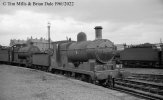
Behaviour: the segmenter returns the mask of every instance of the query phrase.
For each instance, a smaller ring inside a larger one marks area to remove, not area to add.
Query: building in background
[[[117,48],[117,50],[124,50],[124,44],[115,44],[115,45]]]
[[[124,44],[126,43],[122,44],[115,44],[117,48],[117,50],[119,50],[120,51],[126,49],[124,48],[137,47],[141,47],[139,46],[143,47],[143,46],[147,47],[151,47],[156,48],[160,50],[163,50],[163,43],[161,42],[159,43],[149,43],[135,44]]]
[[[13,39],[11,39],[10,42],[10,46],[12,46],[18,44],[25,44],[26,42],[26,40],[22,40],[18,39],[19,40]]]
[[[49,44],[47,39],[46,41],[46,39],[41,37],[40,39],[35,38],[35,39],[31,37],[32,38],[27,38],[26,40],[22,40],[18,39],[19,40],[15,39],[11,39],[10,42],[10,46],[12,46],[18,44],[26,44],[27,42],[28,41],[34,42],[33,43],[34,46],[38,46],[38,47],[42,52],[46,51],[49,47]],[[52,45],[50,47],[53,48]],[[51,42],[52,44],[52,41]]]

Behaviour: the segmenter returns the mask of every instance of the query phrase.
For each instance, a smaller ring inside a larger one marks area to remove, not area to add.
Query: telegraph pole
[[[48,29],[48,39],[49,49],[50,51],[50,25],[51,25],[49,21],[48,23],[48,27],[47,25]]]
[[[47,25],[48,31],[48,45],[49,43],[48,47],[49,45],[49,50],[48,51],[50,52],[50,43],[51,45],[50,40],[50,25],[51,25],[49,21],[48,23],[48,27]],[[51,58],[50,53],[48,58],[49,58],[49,66],[47,70],[48,71],[50,71],[51,62]]]

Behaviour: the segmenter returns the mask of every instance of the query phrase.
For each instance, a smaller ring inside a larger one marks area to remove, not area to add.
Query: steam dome
[[[79,34],[78,32],[77,38],[77,42],[86,41],[87,41],[87,37],[85,33],[84,32],[80,32]]]

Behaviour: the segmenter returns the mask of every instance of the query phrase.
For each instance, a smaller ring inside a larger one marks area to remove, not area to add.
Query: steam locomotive
[[[73,41],[69,40],[65,41],[57,41],[52,43],[52,48],[48,53],[44,53],[40,52],[40,50],[30,42],[26,46],[20,45],[16,45],[10,48],[2,49],[1,47],[0,52],[0,59],[1,63],[7,63],[19,65],[29,67],[31,68],[44,70],[54,72],[52,73],[61,74],[77,78],[81,80],[97,84],[97,83],[100,84],[109,86],[113,86],[114,84],[114,78],[122,78],[124,77],[128,74],[122,70],[118,69],[116,69],[116,65],[114,59],[115,54],[116,50],[116,45],[115,47],[114,43],[107,39],[102,39],[102,27],[100,26],[96,26],[95,29],[95,36],[96,36],[95,40],[91,41],[87,41],[87,37],[85,33],[84,32],[80,32],[77,36],[77,41]]]

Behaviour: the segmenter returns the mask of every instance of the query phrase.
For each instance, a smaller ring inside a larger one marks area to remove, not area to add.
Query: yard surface
[[[95,86],[95,85],[68,78],[67,78],[63,76],[56,75],[32,69],[23,68],[14,66],[6,65],[0,65],[0,100],[139,100],[139,99],[130,95],[116,91],[100,87],[101,86]]]
[[[154,69],[150,68],[124,68],[126,72],[127,71],[132,73],[141,74],[148,74],[159,75],[163,75],[163,69],[156,69],[152,68]]]

